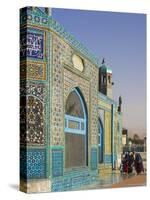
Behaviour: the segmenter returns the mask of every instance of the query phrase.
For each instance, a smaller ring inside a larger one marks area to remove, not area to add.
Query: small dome
[[[113,73],[112,72],[112,71],[109,67],[104,64],[103,63],[100,67],[101,72]]]

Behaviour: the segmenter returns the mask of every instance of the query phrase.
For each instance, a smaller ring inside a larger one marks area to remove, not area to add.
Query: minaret
[[[102,64],[99,69],[99,91],[110,98],[112,98],[112,86],[114,83],[112,81],[112,71],[109,67],[105,65],[105,61],[103,57],[103,59]]]
[[[119,101],[118,112],[121,112],[122,108],[121,110],[122,101],[122,98],[123,97],[119,96]]]

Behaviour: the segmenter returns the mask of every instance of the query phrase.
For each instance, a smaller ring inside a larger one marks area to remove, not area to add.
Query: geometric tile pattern
[[[63,183],[64,185],[63,180],[59,180],[52,183],[52,191],[55,192],[63,191],[64,190],[63,187]]]
[[[91,109],[92,116],[91,131],[91,144],[93,145],[97,145],[97,135],[98,129],[97,127],[98,123],[97,108],[97,102],[98,88],[97,90],[98,84],[98,71],[96,67],[92,66],[91,67],[91,89],[92,87],[91,94],[91,107],[90,105]]]
[[[59,150],[61,149],[57,150],[52,150],[52,176],[55,177],[62,176],[63,174],[63,150]]]
[[[61,84],[63,80],[62,75],[62,57],[64,61],[64,62],[69,64],[70,66],[71,64],[70,59],[72,54],[71,53],[72,50],[62,41],[59,37],[53,36],[53,85],[54,91],[53,102],[52,113],[53,111],[52,120],[52,128],[53,132],[52,136],[52,140],[51,140],[53,145],[63,145],[62,137],[63,139],[63,137],[61,133],[63,132],[62,127],[62,120],[63,112],[62,114],[63,107],[66,105],[62,105],[62,100],[60,97],[63,95],[66,97],[68,95],[68,91],[75,86],[80,86],[81,89],[86,100],[87,108],[89,104],[89,97],[91,96],[92,98],[91,104],[92,104],[91,108],[92,116],[92,122],[91,136],[92,144],[97,144],[97,122],[98,124],[97,117],[97,86],[98,74],[97,76],[98,71],[96,67],[92,65],[88,66],[85,66],[86,75],[90,76],[91,81],[93,90],[92,88],[91,92],[92,94],[93,95],[89,95],[89,86],[90,88],[89,81],[88,81],[64,68],[64,93],[65,94],[62,94],[63,89]],[[86,71],[88,67],[92,73]],[[66,99],[64,99],[64,104],[66,103]]]
[[[43,45],[44,39],[44,35],[40,33],[35,33],[36,29],[33,29],[33,31],[29,30],[28,31],[21,34],[20,41],[20,57],[22,58],[31,57],[29,58],[43,59],[44,55],[44,43]]]
[[[67,191],[72,189],[76,189],[84,185],[87,185],[91,183],[96,181],[96,177],[97,175],[96,173],[91,175],[92,174],[88,172],[90,171],[83,170],[85,171],[80,172],[82,171],[77,171],[77,174],[73,173],[69,176],[65,176],[57,179],[56,177],[52,182],[52,191],[54,192],[63,191]]]
[[[43,120],[44,115],[43,104],[40,100],[32,96],[27,96],[25,97],[21,97],[20,116],[21,116],[20,129],[21,129],[20,133],[21,137],[20,136],[21,142],[21,144],[25,144],[32,145],[32,144],[43,145],[45,142],[44,123],[44,118]]]
[[[97,168],[97,149],[96,148],[92,148],[91,151],[91,168],[92,170],[96,170]]]
[[[46,65],[42,63],[34,62],[23,62],[25,63],[21,63],[20,72],[21,79],[34,80],[45,80],[46,78]]]
[[[63,84],[62,62],[61,58],[63,57],[63,54],[65,50],[65,48],[62,41],[60,39],[58,40],[55,39],[55,36],[53,36],[52,44],[53,46],[53,52],[52,63],[53,61],[52,68],[52,77],[53,86],[52,107],[52,118],[51,116],[52,122],[52,129],[53,133],[51,136],[51,143],[54,145],[62,145],[64,144],[63,137],[64,137],[63,130],[63,124],[62,122],[64,118],[63,107],[63,86],[62,82]]]
[[[45,178],[46,176],[46,153],[45,149],[33,149],[24,150],[26,149],[21,149],[20,154],[20,175],[21,177],[26,179],[35,178]]]

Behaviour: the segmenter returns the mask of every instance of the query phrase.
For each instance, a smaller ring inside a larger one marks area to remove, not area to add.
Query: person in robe
[[[127,174],[128,172],[128,156],[126,152],[125,151],[125,155],[124,153],[123,155],[120,168],[120,172],[124,174]]]
[[[134,159],[133,152],[131,152],[129,153],[128,166],[128,173],[132,173],[133,171]]]
[[[142,172],[144,172],[143,161],[141,156],[140,153],[137,153],[135,154],[134,165],[137,175],[141,173]]]

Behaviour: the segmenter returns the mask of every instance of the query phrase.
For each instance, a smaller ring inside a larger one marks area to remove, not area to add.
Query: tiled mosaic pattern
[[[44,125],[44,121],[43,116],[44,118],[44,112],[43,103],[42,103],[36,98],[32,96],[27,96],[26,99],[26,108],[25,106],[26,112],[26,133],[23,134],[23,130],[22,133],[22,137],[21,137],[23,141],[29,144],[44,144],[45,142]],[[22,119],[23,121],[23,118]]]
[[[66,191],[79,188],[84,185],[87,185],[91,183],[96,181],[96,178],[97,174],[91,174],[90,172],[85,169],[84,171],[78,171],[75,173],[73,173],[69,176],[64,176],[63,178],[59,179],[55,179],[52,183],[52,191],[56,192],[61,191]]]
[[[54,37],[53,35],[52,46],[53,44],[53,67],[52,71],[53,77],[52,75],[53,87],[53,93],[51,105],[52,105],[52,130],[53,134],[51,136],[51,141],[53,145],[64,145],[64,128],[63,123],[64,119],[63,108],[64,110],[63,103],[63,84],[62,63],[63,51],[65,51],[65,49],[62,43],[56,40],[55,42]]]
[[[33,149],[24,150],[26,149],[21,149],[20,154],[20,169],[21,177],[29,179],[32,178],[45,178],[46,176],[46,158],[45,149]]]
[[[63,150],[58,150],[54,149],[56,150],[52,150],[52,176],[55,177],[62,176],[63,174]]]
[[[85,100],[86,98],[86,106],[88,110],[89,113],[89,98],[90,88],[90,84],[87,80],[80,77],[67,69],[64,69],[64,102],[66,102],[68,96],[71,90],[76,87],[79,88],[79,89],[81,93],[84,98]]]
[[[53,121],[52,130],[53,130],[52,143],[54,145],[63,145],[64,143],[64,135],[62,135],[64,129],[64,125],[62,123],[64,116],[64,111],[66,100],[72,88],[78,87],[83,95],[84,99],[86,99],[86,104],[88,112],[88,117],[90,117],[90,113],[92,113],[92,119],[87,119],[89,120],[93,120],[91,131],[89,131],[91,135],[91,143],[93,144],[97,144],[97,122],[98,118],[97,113],[97,84],[98,76],[95,74],[98,74],[97,68],[91,64],[85,59],[85,68],[82,74],[82,76],[78,75],[78,72],[74,73],[74,69],[73,66],[71,71],[66,68],[65,69],[64,63],[71,66],[73,65],[72,60],[72,58],[73,50],[59,38],[57,36],[53,36],[53,74],[54,74],[53,78],[54,90],[53,89],[55,95],[53,97],[53,105],[52,110],[53,108],[52,123]],[[92,104],[90,109],[90,84],[91,86],[91,102]],[[64,76],[64,86],[61,84],[63,80],[63,74]],[[64,100],[60,98],[60,97],[64,96]],[[62,91],[64,91],[64,94],[62,94]]]
[[[98,116],[101,121],[103,125],[103,129],[104,127],[105,120],[104,122],[105,119],[104,118],[105,111],[102,109],[98,109]]]
[[[27,34],[21,30],[21,62],[24,62],[27,56],[26,68],[22,63],[21,74],[22,80],[27,75],[27,81],[23,84],[21,84],[21,94],[22,98],[26,97],[24,101],[28,103],[28,107],[22,108],[21,113],[23,115],[21,124],[24,125],[24,130],[27,122],[28,129],[26,133],[22,131],[21,140],[24,147],[27,143],[28,152],[21,150],[21,176],[30,179],[46,178],[46,172],[50,178],[51,176],[52,191],[63,191],[78,188],[82,185],[92,183],[97,175],[91,173],[97,173],[97,146],[98,118],[97,104],[98,94],[98,69],[99,63],[97,59],[93,57],[85,47],[72,36],[64,30],[64,28],[45,14],[39,11],[37,7],[33,9],[26,9],[22,12],[21,21],[21,25],[29,25]],[[64,125],[65,103],[71,89],[77,87],[79,88],[86,102],[88,118],[88,132],[89,142],[88,146],[89,150],[89,165],[81,173],[74,170],[71,172],[65,172],[64,167],[64,148],[65,142]],[[76,53],[83,59],[84,69],[82,73],[73,67],[72,56]],[[107,151],[103,161],[111,165],[111,156]],[[111,141],[111,135],[106,134],[106,141]],[[27,114],[28,122],[24,121],[27,110]],[[41,25],[46,30],[40,30]],[[47,151],[47,157],[46,155],[46,148],[51,150]],[[56,148],[61,145],[61,150]],[[109,129],[111,129],[111,124],[109,123]],[[36,28],[31,28],[33,24]],[[24,146],[23,141],[27,141]],[[54,148],[49,148],[52,144]]]
[[[104,135],[105,139],[105,153],[107,154],[111,154],[111,113],[106,111],[105,112],[105,137]]]
[[[92,170],[96,170],[97,168],[97,149],[96,148],[92,148],[91,151],[91,168]]]
[[[29,95],[37,97],[40,101],[45,102],[47,97],[47,93],[45,84],[41,83],[33,82],[29,81],[31,82],[28,81],[27,83],[25,82],[21,82],[20,95],[23,96]]]
[[[97,108],[98,100],[97,95],[98,97],[98,69],[96,67],[92,66],[91,66],[91,78],[90,76],[91,80],[91,122],[92,120],[91,127],[91,144],[93,145],[97,145],[97,140],[98,140],[97,136],[98,130],[98,113]]]
[[[59,34],[64,40],[68,42],[71,46],[82,54],[86,56],[85,57],[89,58],[95,65],[99,65],[100,64],[98,59],[90,52],[89,51],[82,43],[75,39],[73,35],[69,34],[64,28],[63,26],[62,26],[51,17],[47,17],[49,16],[43,14],[39,14],[39,10],[38,8],[34,8],[34,10],[31,10],[28,6],[28,9],[24,9],[22,13],[20,22],[22,25],[26,23],[26,21],[31,25],[35,25],[39,26],[39,25],[44,27],[48,27],[52,29],[55,33]]]
[[[34,28],[28,27],[28,24],[26,24],[27,28],[22,27],[20,33],[21,31],[20,40],[20,56],[21,60],[20,73],[20,80],[21,78],[20,89],[21,102],[20,109],[20,119],[21,117],[20,126],[20,132],[21,148],[23,148],[20,155],[21,165],[21,178],[30,179],[46,179],[46,168],[49,156],[49,153],[46,157],[47,133],[48,130],[47,125],[47,119],[49,119],[49,103],[47,97],[49,94],[48,88],[49,90],[48,74],[49,70],[47,68],[50,58],[46,59],[46,52],[49,51],[49,45],[45,42],[47,38],[50,34],[46,35],[46,31],[44,31],[39,28]],[[36,16],[34,21],[38,22],[38,16]],[[27,14],[27,9],[22,9],[25,10],[25,14]],[[31,16],[27,17],[25,20]]]
[[[20,57],[22,58],[31,57],[29,58],[43,59],[44,57],[44,35],[40,33],[37,33],[36,30],[31,31],[33,30],[28,29],[27,32],[21,33],[20,42]]]
[[[42,63],[34,62],[23,62],[25,63],[21,63],[20,72],[21,79],[34,80],[45,80],[46,78],[46,65]]]
[[[43,89],[44,90],[45,89],[42,84],[28,83],[26,87],[22,85],[21,90],[21,96],[20,115],[20,120],[21,118],[20,125],[20,131],[21,129],[20,136],[21,144],[36,145],[44,145],[46,140],[45,138],[44,119],[44,106],[43,99],[44,97],[42,93],[44,93]]]

